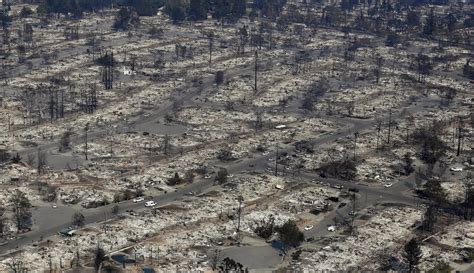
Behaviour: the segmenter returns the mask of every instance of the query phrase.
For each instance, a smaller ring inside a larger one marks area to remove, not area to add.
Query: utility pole
[[[356,149],[357,139],[359,135],[359,132],[355,132],[354,135],[355,139],[354,140],[354,161],[356,161]]]
[[[242,196],[243,195],[239,195],[238,200],[239,204],[238,211],[238,216],[237,231],[237,235],[240,242],[240,229],[241,221],[242,209],[242,205],[244,200]]]
[[[258,76],[257,78],[258,74],[258,52],[256,49],[255,54],[255,84],[254,88],[255,94],[258,90],[258,86],[257,84]]]
[[[391,143],[390,142],[391,134],[392,116],[392,111],[393,110],[389,109],[389,114],[388,127],[387,140],[387,144]]]
[[[463,118],[459,117],[458,126],[458,138],[457,153],[456,153],[458,157],[460,155],[461,151],[462,135],[462,119]]]
[[[85,159],[88,160],[88,137],[89,123],[87,123],[85,127]]]
[[[279,146],[277,142],[276,147],[275,163],[275,176],[278,176],[278,162]]]
[[[352,204],[351,222],[351,233],[353,233],[354,227],[355,214],[356,208],[356,196],[354,192],[351,196]]]
[[[60,115],[61,118],[64,118],[64,89],[61,89],[61,100]]]
[[[105,210],[104,213],[104,233],[107,234],[107,215]]]
[[[376,148],[376,152],[377,152],[379,148],[379,144],[381,129],[381,121],[377,122],[377,135]]]

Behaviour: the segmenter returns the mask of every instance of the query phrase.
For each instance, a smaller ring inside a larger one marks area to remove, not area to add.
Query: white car
[[[384,185],[385,188],[389,188],[394,184],[390,183],[387,183],[385,184]]]
[[[456,167],[451,167],[450,170],[454,172],[462,172],[463,170],[463,168],[458,166]]]
[[[335,232],[336,231],[336,227],[334,226],[329,226],[327,230],[331,232]]]
[[[56,203],[55,205],[54,203],[52,206],[53,209],[56,209],[57,207]]]
[[[136,203],[144,201],[144,197],[138,197],[134,199],[133,198],[133,202]]]
[[[314,226],[312,225],[307,225],[309,226],[305,226],[304,230],[308,231],[309,230],[313,229]]]
[[[152,207],[156,205],[157,204],[153,201],[148,201],[145,203],[145,207]]]

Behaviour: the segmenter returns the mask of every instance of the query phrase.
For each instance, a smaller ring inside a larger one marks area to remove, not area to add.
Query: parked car
[[[334,226],[329,226],[327,230],[331,232],[335,232],[336,231],[336,227]]]
[[[303,229],[307,231],[313,229],[314,226],[312,225],[308,225],[304,227],[305,228]]]
[[[133,199],[133,202],[136,203],[141,202],[145,200],[144,197],[137,197]]]
[[[59,235],[71,237],[72,236],[75,234],[76,230],[75,231],[72,227],[68,227],[63,229],[58,232]]]
[[[153,201],[148,201],[145,203],[145,207],[152,207],[156,205],[157,204]]]
[[[390,188],[393,184],[391,183],[387,183],[383,186],[386,188]]]

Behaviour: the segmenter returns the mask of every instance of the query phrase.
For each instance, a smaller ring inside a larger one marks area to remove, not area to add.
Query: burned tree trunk
[[[114,68],[113,70],[114,65],[114,61],[113,52],[110,52],[106,51],[104,56],[101,57],[98,61],[102,66],[102,81],[104,84],[105,89],[108,90],[113,89],[113,74]]]

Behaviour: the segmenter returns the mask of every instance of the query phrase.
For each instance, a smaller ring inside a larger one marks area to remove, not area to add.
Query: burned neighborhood
[[[37,0],[0,0],[0,272],[316,272],[321,271],[474,272],[474,141],[474,2],[470,0]]]

